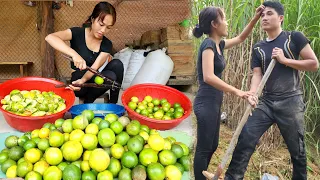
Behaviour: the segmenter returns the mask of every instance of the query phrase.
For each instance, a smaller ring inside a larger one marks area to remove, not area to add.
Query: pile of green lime
[[[6,174],[7,178],[21,177],[27,180],[54,180],[67,179],[78,180],[82,179],[89,180],[118,178],[120,180],[127,180],[136,179],[143,180],[147,179],[154,180],[172,179],[176,180],[180,180],[184,171],[189,171],[190,166],[189,155],[190,148],[182,143],[177,141],[172,137],[163,138],[158,131],[141,124],[135,120],[131,120],[125,116],[119,117],[115,114],[107,114],[104,119],[95,117],[93,111],[89,110],[85,110],[79,115],[72,119],[57,119],[54,124],[47,123],[40,129],[36,129],[31,132],[26,133],[20,137],[12,135],[6,138],[5,143],[6,148],[1,151],[0,156],[1,171]]]
[[[167,99],[163,98],[162,99],[156,98],[152,98],[152,97],[148,95],[149,96],[145,96],[143,100],[139,102],[139,98],[135,96],[131,97],[131,101],[127,104],[129,108],[140,114],[149,118],[160,120],[170,120],[180,118],[184,115],[185,111],[184,110],[179,103],[175,103],[172,105],[169,103]]]
[[[32,90],[28,91],[24,90],[20,91],[21,90],[12,90],[9,95],[5,96],[1,101],[2,107],[5,110],[18,115],[25,116],[40,116],[51,115],[62,111],[67,108],[66,107],[65,101],[63,98],[51,91],[49,92],[44,91],[42,92],[38,90]]]

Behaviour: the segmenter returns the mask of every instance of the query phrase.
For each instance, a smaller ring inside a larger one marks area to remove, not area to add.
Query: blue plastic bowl
[[[73,118],[78,115],[79,115],[85,110],[90,110],[94,111],[96,117],[104,118],[104,116],[111,113],[116,114],[120,117],[121,116],[124,114],[125,110],[125,109],[123,106],[115,104],[97,104],[91,103],[93,104],[81,104],[72,106],[70,110],[68,111],[71,113],[72,117]]]

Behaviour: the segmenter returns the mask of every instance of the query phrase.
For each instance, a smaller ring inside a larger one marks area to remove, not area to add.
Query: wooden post
[[[49,34],[53,32],[53,16],[52,1],[39,1],[39,8],[40,12],[39,15],[41,19],[40,24],[40,42],[41,40],[40,47],[40,51],[42,59],[42,76],[48,78],[54,78],[54,72],[55,68],[54,61],[54,52],[52,47],[45,41],[45,37]]]

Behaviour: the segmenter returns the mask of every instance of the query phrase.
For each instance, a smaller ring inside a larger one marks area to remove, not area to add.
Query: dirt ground
[[[274,149],[267,152],[264,152],[260,150],[256,150],[251,159],[245,176],[245,180],[257,180],[261,179],[261,178],[264,173],[268,173],[275,176],[279,176],[279,180],[286,180],[291,179],[292,169],[292,164],[290,160],[290,156],[285,144],[278,148],[279,149]],[[220,130],[220,139],[219,146],[217,150],[212,157],[208,170],[210,172],[215,172],[218,163],[220,163],[223,156],[226,151],[233,134],[231,130],[226,126],[222,123]],[[308,161],[308,167],[307,165],[308,173],[308,179],[313,180],[320,180],[320,168],[311,162]],[[224,176],[221,176],[220,179],[224,179]]]

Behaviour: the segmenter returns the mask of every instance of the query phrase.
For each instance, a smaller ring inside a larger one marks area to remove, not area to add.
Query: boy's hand
[[[279,63],[286,65],[288,60],[284,55],[283,50],[281,48],[277,48],[277,47],[273,49],[272,54],[272,58],[276,59]]]

